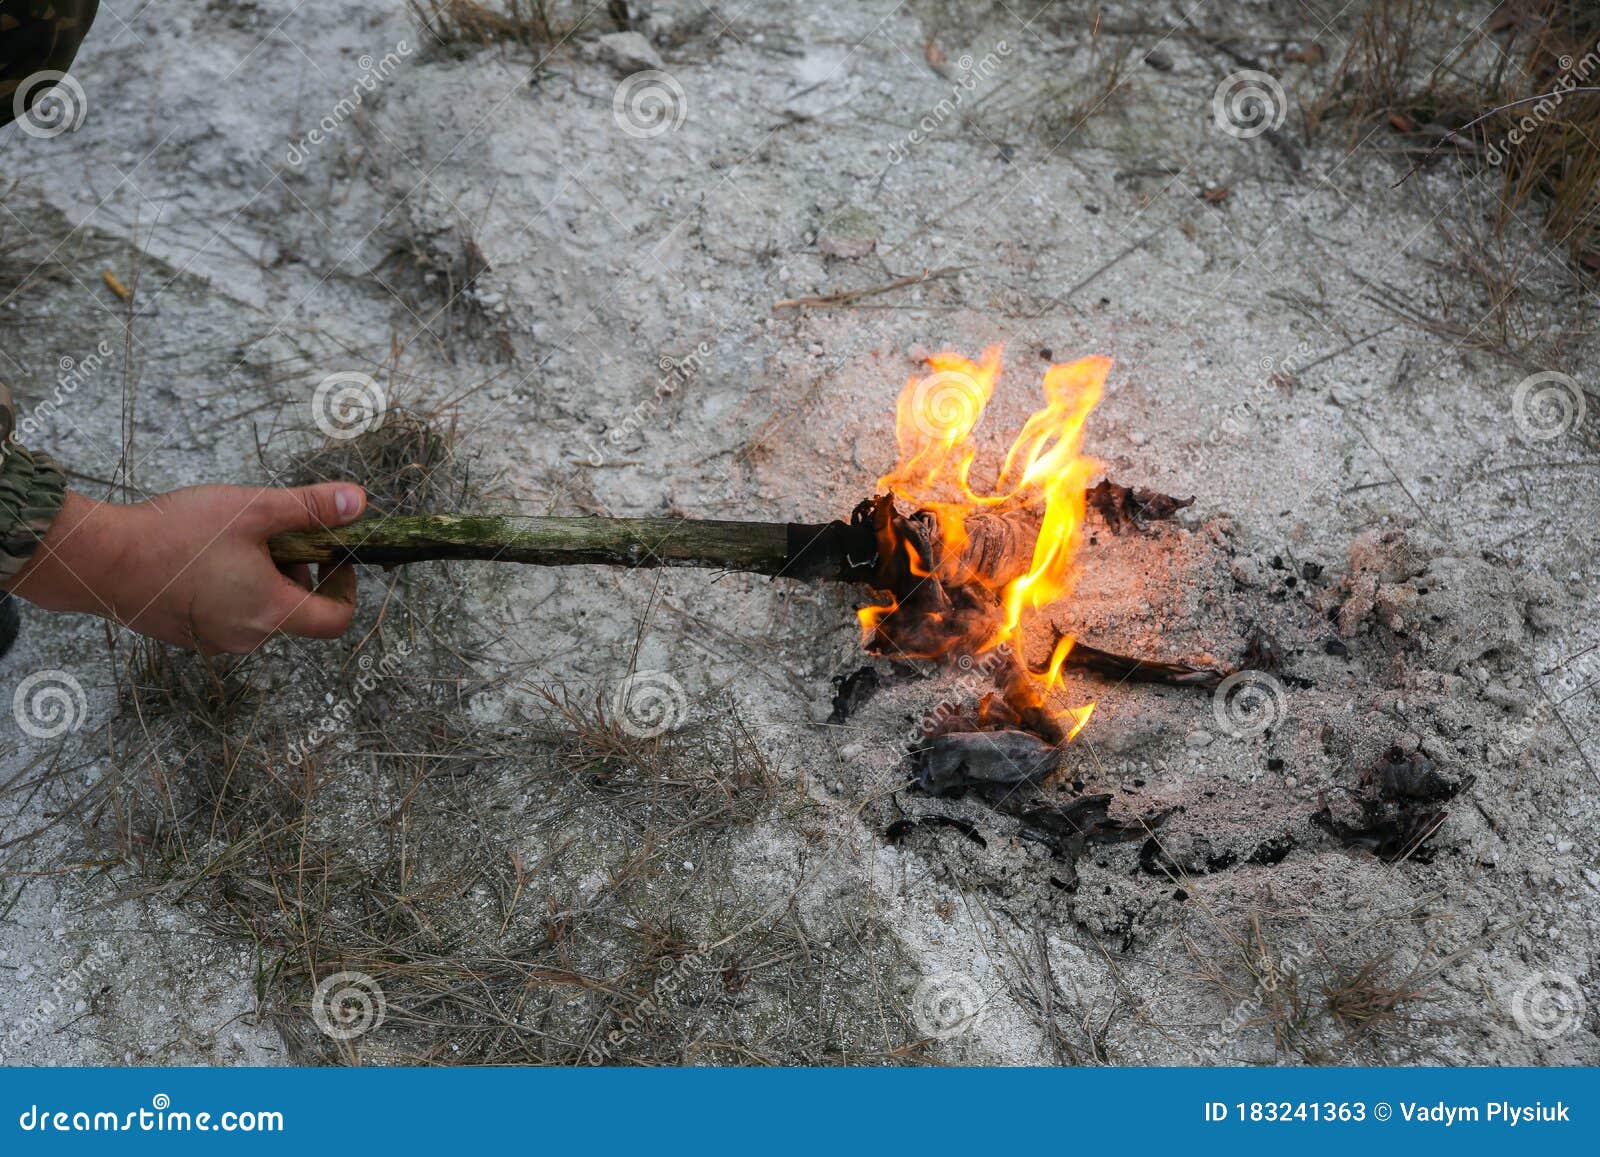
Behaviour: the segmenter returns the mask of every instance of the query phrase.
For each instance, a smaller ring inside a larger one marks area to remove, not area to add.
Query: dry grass
[[[742,845],[811,823],[806,797],[781,792],[760,747],[726,704],[699,704],[680,728],[643,738],[620,725],[607,694],[547,688],[531,704],[499,663],[444,568],[408,568],[389,576],[389,590],[366,602],[355,632],[309,659],[289,640],[245,660],[212,660],[141,646],[118,672],[123,709],[108,734],[113,772],[78,810],[98,859],[125,874],[125,891],[182,904],[204,928],[254,954],[258,1015],[276,1025],[299,1063],[862,1063],[898,1061],[914,1036],[901,994],[910,968],[899,941],[874,914],[849,904],[807,905],[815,873],[767,865],[771,894],[754,895],[740,871]],[[471,497],[446,433],[410,413],[361,438],[319,448],[296,460],[305,476],[357,477],[393,510]],[[350,971],[383,990],[387,1018],[370,1032],[344,1042],[320,1032],[310,1010],[317,984]],[[487,698],[514,705],[491,721],[479,707]]]
[[[1498,176],[1498,205],[1490,217],[1501,235],[1527,207],[1541,215],[1548,236],[1565,248],[1575,266],[1588,274],[1600,274],[1600,93],[1560,92],[1567,87],[1600,86],[1600,10],[1584,0],[1512,0],[1499,6],[1491,20],[1463,35],[1455,6],[1438,0],[1371,0],[1356,17],[1347,48],[1322,94],[1308,105],[1307,130],[1313,134],[1335,122],[1345,123],[1352,139],[1366,136],[1372,124],[1385,122],[1397,132],[1418,166],[1454,154],[1482,173]]]
[[[492,4],[474,0],[407,0],[420,26],[441,48],[457,51],[497,44],[512,44],[536,49],[566,39],[582,26],[590,5],[580,5],[554,0],[496,0]],[[625,29],[630,24],[625,0],[613,0],[604,8],[613,27]]]

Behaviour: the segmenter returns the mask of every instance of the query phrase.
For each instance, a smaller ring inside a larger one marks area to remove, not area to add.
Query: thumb
[[[301,487],[262,491],[260,498],[264,516],[264,529],[268,534],[340,527],[353,522],[361,516],[366,506],[366,494],[360,486],[344,482],[330,482]]]

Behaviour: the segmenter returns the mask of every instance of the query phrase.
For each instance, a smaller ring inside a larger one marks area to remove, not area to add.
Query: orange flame
[[[1001,373],[1001,347],[992,345],[976,362],[954,352],[936,353],[927,360],[932,373],[910,379],[898,397],[896,417],[898,463],[878,484],[914,505],[938,514],[942,539],[941,567],[957,567],[968,538],[965,521],[976,514],[1028,507],[1043,510],[1030,568],[998,591],[1004,616],[977,648],[985,652],[1008,642],[1020,648],[1023,617],[1029,611],[1045,608],[1070,594],[1075,576],[1073,564],[1085,517],[1085,490],[1101,464],[1080,452],[1084,422],[1099,400],[1111,363],[1108,357],[1093,356],[1048,367],[1043,378],[1044,406],[1033,413],[1009,448],[988,491],[975,490],[970,477],[979,452],[973,436]],[[1045,674],[1037,677],[1046,695],[1061,687],[1061,670],[1074,640],[1064,636],[1056,645]],[[1069,739],[1088,722],[1094,703],[1058,714]],[[868,635],[894,606],[863,607],[859,617]],[[970,580],[971,576],[940,574],[944,578]]]

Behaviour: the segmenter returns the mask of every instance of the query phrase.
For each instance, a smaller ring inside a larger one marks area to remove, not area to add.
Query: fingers
[[[357,591],[357,579],[354,567],[346,562],[335,566],[319,566],[317,582],[315,589],[317,593],[352,607],[356,605]]]
[[[260,491],[250,504],[258,513],[258,527],[265,534],[269,535],[292,531],[303,531],[344,526],[358,519],[365,509],[366,495],[361,487],[351,483],[331,482],[302,487]]]
[[[357,593],[356,576],[349,564],[323,569],[315,591],[304,590],[285,577],[277,600],[275,633],[287,633],[309,638],[330,639],[343,635],[350,625],[354,614]]]

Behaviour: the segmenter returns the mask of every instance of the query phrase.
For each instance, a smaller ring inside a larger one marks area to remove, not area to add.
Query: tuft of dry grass
[[[585,26],[596,6],[567,3],[558,0],[431,0],[407,0],[421,29],[440,47],[456,51],[498,44],[515,44],[529,49],[561,42]],[[625,30],[632,24],[626,0],[611,0],[605,7],[607,19],[615,28]]]
[[[1538,208],[1548,234],[1566,249],[1574,265],[1588,274],[1600,274],[1600,93],[1578,91],[1600,85],[1600,9],[1585,0],[1507,0],[1489,21],[1462,36],[1454,6],[1437,0],[1370,0],[1356,17],[1347,47],[1322,94],[1307,107],[1307,131],[1313,134],[1337,119],[1348,125],[1353,140],[1368,134],[1372,125],[1385,123],[1398,132],[1419,166],[1442,154],[1455,154],[1484,173],[1500,173],[1496,232],[1502,234],[1528,205]]]

